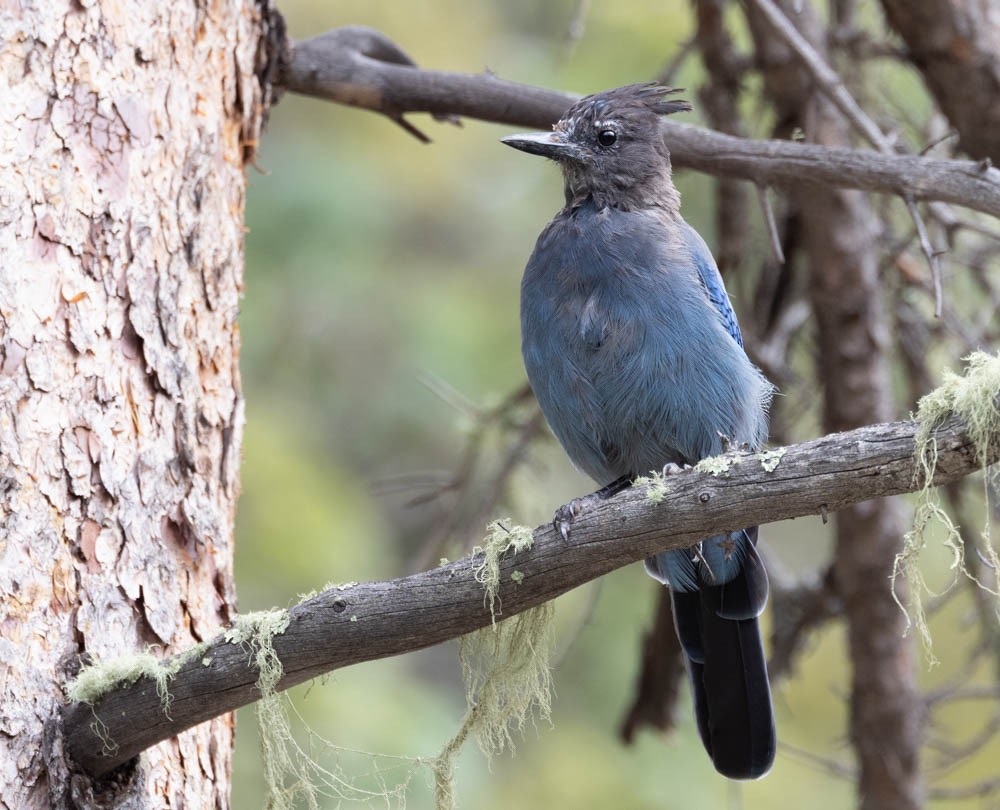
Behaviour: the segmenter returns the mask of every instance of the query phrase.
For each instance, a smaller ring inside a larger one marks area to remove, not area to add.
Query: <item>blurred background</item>
[[[271,114],[248,196],[246,290],[240,322],[247,419],[237,531],[236,571],[241,612],[288,605],[300,594],[336,582],[390,579],[468,552],[490,520],[505,516],[528,526],[548,520],[556,506],[595,487],[568,462],[519,390],[526,384],[519,349],[518,301],[521,272],[539,231],[563,203],[557,167],[499,144],[511,128],[465,120],[462,127],[410,117],[434,142],[425,146],[388,121],[366,112],[286,94]],[[474,744],[467,745],[457,770],[458,805],[469,808],[841,808],[854,804],[853,756],[848,739],[849,665],[842,622],[826,622],[809,635],[789,677],[774,684],[780,746],[773,773],[759,783],[733,784],[716,775],[698,739],[686,693],[670,733],[641,730],[627,747],[618,735],[637,688],[643,635],[652,624],[658,589],[636,564],[558,599],[553,722],[527,728],[516,754],[486,762]],[[683,122],[710,127],[698,95],[707,73],[691,43],[697,17],[687,0],[620,0],[616,2],[451,0],[397,3],[285,1],[280,5],[292,37],[303,38],[346,24],[367,24],[387,34],[422,67],[469,72],[492,71],[505,78],[584,94],[669,73],[696,106]],[[408,782],[405,805],[418,810],[434,805],[430,769],[407,761],[353,753],[432,758],[455,732],[466,708],[454,642],[421,652],[353,667],[291,693],[311,732],[299,727],[299,742],[323,766],[363,791]],[[823,433],[821,388],[815,380],[816,340],[807,310],[789,340],[774,439],[789,442]],[[927,690],[954,682],[991,684],[996,664],[969,653],[973,598],[963,588],[934,614],[936,669],[917,653],[918,681]],[[934,110],[917,72],[904,63],[883,63],[865,101],[881,110],[919,148]],[[831,528],[816,518],[765,527],[761,534],[781,580],[824,571],[832,549]],[[742,253],[722,269],[752,343],[762,269],[772,258],[760,208],[747,208]],[[233,807],[261,807],[264,793],[252,708],[239,712]],[[715,181],[706,175],[677,171],[685,216],[718,251],[718,202]],[[749,136],[771,137],[777,113],[759,101],[761,76],[748,70],[738,108]],[[934,716],[931,734],[961,742],[987,715],[982,702],[965,700]],[[964,784],[995,775],[1000,747],[990,742],[959,765],[943,769],[934,785]],[[905,417],[920,393],[901,355],[894,362],[895,415]],[[950,556],[933,544],[922,558],[926,576],[935,589],[951,581]],[[965,352],[942,339],[925,352],[934,379]],[[397,805],[344,789],[322,800],[326,807]],[[952,307],[975,293],[951,264],[946,279]],[[737,5],[726,11],[730,36],[744,49],[750,36]],[[929,317],[929,298],[917,285],[906,301],[918,323]],[[882,35],[878,9],[859,2],[858,24]],[[898,263],[881,266],[891,286],[900,275]],[[911,228],[899,204],[886,218]],[[910,252],[917,274],[927,272],[918,251]],[[894,233],[881,233],[888,255]],[[997,806],[980,797],[966,806]]]

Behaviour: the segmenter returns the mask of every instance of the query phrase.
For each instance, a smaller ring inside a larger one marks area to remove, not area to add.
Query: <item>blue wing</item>
[[[743,343],[740,328],[722,279],[714,259],[705,244],[697,234],[691,230],[695,237],[691,241],[692,254],[700,279],[704,286],[713,305],[727,330],[742,349]]]

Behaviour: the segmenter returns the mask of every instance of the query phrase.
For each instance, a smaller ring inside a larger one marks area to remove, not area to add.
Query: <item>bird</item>
[[[670,155],[660,129],[661,116],[692,109],[673,89],[647,81],[588,95],[572,105],[551,131],[504,136],[503,144],[559,162],[564,180],[565,205],[539,235],[521,283],[522,355],[528,379],[548,424],[572,462],[602,488],[557,509],[554,524],[568,542],[572,520],[598,500],[612,496],[649,471],[673,472],[737,445],[756,451],[766,441],[768,408],[775,389],[746,355],[738,322],[715,261],[703,238],[681,217],[679,193],[673,183]],[[771,770],[776,746],[775,722],[759,622],[768,594],[767,574],[756,548],[756,526],[705,539],[693,548],[660,553],[645,559],[646,572],[670,588],[675,627],[684,655],[699,734],[716,770],[730,779],[757,779]]]

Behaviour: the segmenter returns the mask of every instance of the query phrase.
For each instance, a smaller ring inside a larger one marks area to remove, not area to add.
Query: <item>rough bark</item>
[[[922,805],[922,781],[919,767],[923,712],[916,686],[912,639],[905,638],[906,622],[892,596],[889,582],[905,528],[901,507],[893,500],[868,501],[838,512],[835,519],[836,550],[833,571],[834,584],[844,607],[852,672],[850,704],[850,736],[859,763],[859,806],[864,810],[914,810]],[[824,388],[824,425],[827,430],[843,430],[891,417],[893,411],[887,322],[878,276],[877,220],[868,199],[857,191],[800,187],[792,192],[803,219],[813,309],[818,328],[819,356],[816,374]],[[849,127],[832,103],[819,94],[798,62],[752,7],[748,13],[764,64],[766,89],[779,108],[779,117],[798,122],[809,141],[840,148],[849,144]],[[782,4],[817,53],[825,54],[825,32],[808,4],[791,13],[791,2]]]
[[[882,0],[882,6],[890,24],[905,42],[909,59],[921,72],[928,88],[954,128],[959,132],[959,148],[974,158],[988,158],[1000,164],[1000,26],[1000,4],[995,0]]]
[[[233,721],[229,714],[157,746],[114,784],[98,785],[69,773],[59,728],[63,685],[84,658],[110,659],[151,646],[172,652],[214,635],[233,615],[232,538],[243,415],[236,320],[242,283],[245,157],[260,135],[263,91],[255,73],[269,13],[264,4],[122,3],[5,3],[0,22],[0,268],[0,807],[21,809],[70,806],[228,807]]]
[[[893,597],[889,584],[906,527],[901,504],[891,498],[855,505],[835,515],[836,546],[833,573],[847,623],[852,678],[850,704],[850,736],[861,767],[857,786],[862,810],[909,810],[921,807],[923,788],[919,757],[923,738],[923,705],[917,690],[913,637],[906,637],[906,621]],[[820,364],[825,392],[824,428],[832,430],[847,429],[893,412],[886,320],[872,241],[863,237],[873,221],[871,206],[856,192],[839,191],[803,204],[803,214],[810,222],[806,239],[811,264],[813,305],[819,333]],[[824,117],[816,136],[841,138],[845,134],[838,120]],[[897,594],[902,595],[906,585],[897,582]]]
[[[904,422],[872,426],[787,447],[774,467],[756,456],[744,457],[719,476],[694,470],[668,477],[658,502],[651,499],[645,487],[633,487],[576,518],[569,544],[548,523],[534,530],[532,547],[500,559],[499,618],[507,618],[654,552],[691,545],[700,539],[740,527],[840,509],[863,500],[913,490],[921,485],[914,458],[917,423]],[[272,640],[285,674],[277,687],[282,690],[343,666],[420,649],[491,624],[491,615],[473,571],[483,558],[478,554],[402,579],[333,588],[290,609],[288,628]],[[166,713],[154,683],[147,679],[113,689],[92,705],[74,704],[65,718],[66,747],[89,773],[103,774],[148,747],[192,725],[258,699],[257,672],[245,645],[222,638],[177,662],[180,668],[169,683],[170,709]],[[936,430],[937,464],[935,482],[939,484],[961,478],[980,467],[980,460],[959,419],[951,419]],[[94,728],[95,717],[101,721],[104,736],[116,742],[113,750],[104,752]],[[991,442],[988,463],[1000,459],[1000,441]]]
[[[726,0],[695,0],[695,11],[697,22],[695,41],[707,74],[707,80],[699,91],[699,97],[712,129],[732,136],[745,137],[746,133],[739,112],[738,103],[743,72],[734,44],[724,23]],[[730,177],[719,177],[716,182],[715,196],[718,242],[716,261],[725,279],[731,271],[736,270],[744,256],[749,226],[748,207],[750,190],[746,184]]]

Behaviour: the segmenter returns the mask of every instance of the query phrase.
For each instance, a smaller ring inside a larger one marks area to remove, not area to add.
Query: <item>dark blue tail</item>
[[[767,576],[755,548],[756,527],[722,538],[712,538],[703,545],[719,543],[738,546],[741,565],[724,584],[705,567],[711,555],[702,553],[694,562],[698,588],[690,588],[690,580],[671,585],[675,628],[685,654],[698,728],[704,745],[719,773],[733,779],[756,779],[766,774],[773,764],[776,742],[772,704],[758,617],[767,599]],[[647,561],[647,570],[661,581],[686,565],[677,555],[693,560],[690,552],[667,552]]]

